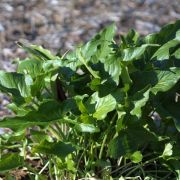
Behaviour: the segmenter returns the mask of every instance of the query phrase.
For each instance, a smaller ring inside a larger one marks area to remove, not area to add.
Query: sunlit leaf
[[[142,113],[141,110],[142,112],[141,108],[144,107],[149,98],[150,87],[149,86],[147,87],[141,91],[140,91],[136,93],[135,94],[132,99],[132,101],[134,105],[134,106],[130,113],[133,115],[138,116],[136,117],[140,118]]]
[[[177,30],[176,36],[173,40],[169,41],[159,48],[153,56],[152,58],[157,57],[158,60],[161,60],[168,59],[170,55],[170,48],[172,48],[178,45],[180,45],[180,29],[178,32]],[[177,56],[177,54],[174,55]]]
[[[76,129],[81,132],[95,133],[100,131],[101,130],[97,127],[96,127],[92,124],[77,123],[75,126]]]
[[[99,97],[98,93],[94,93],[88,100],[85,104],[89,112],[89,114],[92,114],[94,118],[98,119],[96,120],[101,120],[105,118],[108,112],[110,112],[115,109],[116,105],[116,101],[114,97],[110,94],[104,97]]]
[[[162,157],[166,159],[168,157],[172,156],[173,152],[172,148],[173,150],[173,147],[171,143],[167,143],[169,144],[166,144],[163,152]]]
[[[171,68],[170,70],[158,72],[157,76],[158,80],[157,84],[153,87],[152,87],[151,91],[155,94],[158,92],[165,92],[169,90],[171,88],[177,83],[180,78],[180,68]]]
[[[140,151],[137,151],[133,153],[130,157],[130,158],[133,163],[137,163],[141,162],[143,157]]]

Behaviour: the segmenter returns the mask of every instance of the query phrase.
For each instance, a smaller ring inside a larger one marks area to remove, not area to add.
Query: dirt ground
[[[180,19],[180,0],[0,0],[0,70],[12,71],[16,67],[12,65],[12,62],[16,57],[25,58],[25,52],[18,48],[15,42],[18,41],[26,41],[32,44],[39,44],[53,51],[54,53],[58,51],[64,52],[73,48],[80,43],[88,41],[93,35],[105,26],[113,22],[117,23],[118,29],[118,35],[121,33],[126,33],[128,29],[133,28],[143,35],[154,32],[159,31],[160,27],[175,20]],[[7,99],[4,95],[0,95],[0,117],[5,113],[4,106],[8,103]]]

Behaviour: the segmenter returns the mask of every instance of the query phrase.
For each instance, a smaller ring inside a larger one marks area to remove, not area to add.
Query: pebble
[[[0,6],[2,8],[9,12],[12,12],[14,8],[9,4],[7,3],[1,3]]]
[[[2,52],[5,57],[5,58],[10,57],[14,56],[13,55],[12,49],[8,48],[4,48],[2,51]]]
[[[5,30],[4,26],[0,23],[0,32],[3,32]]]
[[[157,32],[161,29],[160,28],[159,26],[154,24],[150,22],[140,21],[142,20],[136,20],[135,24],[137,29],[136,30],[140,33],[146,35],[144,34],[150,33]]]
[[[8,128],[0,128],[0,135],[7,133],[5,134],[9,133],[12,133],[12,130]]]

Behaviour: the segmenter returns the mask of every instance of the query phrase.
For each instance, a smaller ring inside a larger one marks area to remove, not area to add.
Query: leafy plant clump
[[[114,42],[115,28],[114,24],[104,29],[83,46],[77,47],[75,51],[69,52],[64,55],[52,55],[49,51],[38,46],[17,43],[30,54],[26,59],[18,61],[17,72],[8,72],[0,71],[0,90],[10,96],[11,102],[7,107],[13,112],[13,116],[1,119],[0,128],[11,128],[11,132],[1,135],[1,148],[0,173],[2,177],[9,178],[21,171],[27,179],[78,179],[82,178],[115,179],[180,179],[180,70],[180,20],[161,28],[160,32],[141,37],[134,30],[130,30],[126,35],[122,35],[120,43]]]

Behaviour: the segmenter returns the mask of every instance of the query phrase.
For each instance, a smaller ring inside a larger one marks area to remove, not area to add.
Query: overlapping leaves
[[[35,126],[41,129],[46,133],[45,129],[52,128],[55,123],[68,126],[68,131],[64,134],[75,133],[64,137],[60,131],[61,136],[57,141],[42,139],[39,145],[33,145],[33,152],[53,156],[57,156],[62,159],[66,158],[70,154],[75,157],[74,151],[76,151],[72,144],[76,141],[79,147],[84,147],[83,138],[90,137],[90,143],[95,144],[99,144],[96,151],[101,153],[95,157],[104,157],[109,156],[117,160],[120,156],[130,159],[134,164],[144,160],[141,150],[147,147],[151,150],[160,144],[158,152],[166,160],[165,156],[173,155],[171,151],[173,142],[177,140],[176,136],[180,128],[179,101],[175,95],[180,94],[180,75],[179,54],[180,42],[179,38],[180,20],[172,24],[168,25],[159,32],[142,38],[133,29],[125,36],[121,36],[121,41],[118,45],[114,40],[115,30],[116,28],[114,24],[106,28],[99,33],[91,40],[84,45],[71,52],[67,52],[63,57],[56,56],[41,47],[20,43],[18,44],[30,54],[28,58],[18,63],[17,72],[0,72],[0,90],[12,97],[12,102],[9,106],[16,114],[12,117],[6,117],[0,121],[0,127],[6,127],[18,132]],[[4,167],[1,163],[0,171],[6,170],[20,166],[21,160],[21,156],[15,156],[17,163],[11,166]],[[151,115],[154,111],[158,113],[161,122],[159,127]],[[3,158],[3,162],[11,162],[12,156]],[[98,134],[100,138],[93,139],[92,134]],[[60,141],[59,139],[68,139],[69,143]],[[102,156],[103,148],[107,150]],[[77,137],[82,134],[81,138]]]

